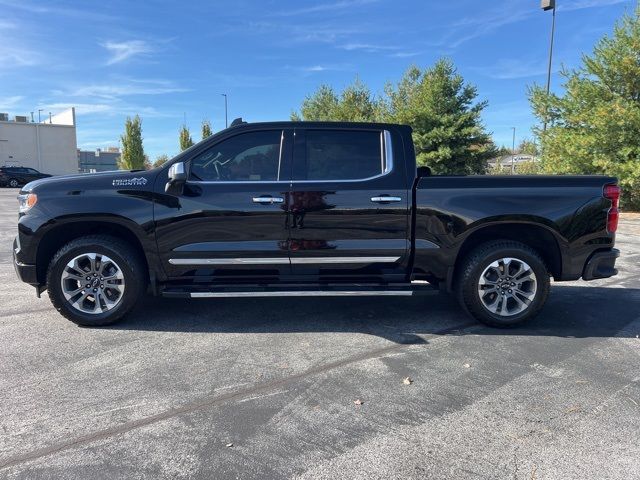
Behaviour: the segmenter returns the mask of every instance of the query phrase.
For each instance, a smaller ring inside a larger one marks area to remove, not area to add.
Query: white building
[[[523,164],[523,163],[538,162],[539,158],[535,156],[527,154],[517,154],[513,155],[506,155],[488,160],[487,164],[489,168],[496,168],[499,164],[502,169],[510,169],[513,162],[514,170],[517,172],[519,166]]]
[[[74,173],[78,173],[78,161],[75,118],[75,108],[70,108],[39,123],[32,122],[25,116],[16,116],[10,121],[7,113],[0,113],[0,166],[17,166],[33,168],[41,172],[54,175]]]

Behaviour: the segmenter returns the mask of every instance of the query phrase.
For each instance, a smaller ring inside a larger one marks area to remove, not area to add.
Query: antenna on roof
[[[241,117],[235,119],[231,122],[230,127],[239,126],[237,125],[247,124],[246,120],[245,122]]]

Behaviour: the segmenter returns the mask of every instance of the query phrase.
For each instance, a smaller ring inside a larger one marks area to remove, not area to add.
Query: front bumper
[[[607,251],[600,251],[591,255],[587,261],[584,268],[582,278],[587,281],[602,278],[607,278],[617,275],[618,271],[615,267],[616,260],[620,255],[620,251],[614,248]]]
[[[32,265],[23,263],[19,261],[17,257],[19,253],[20,249],[17,238],[13,241],[13,262],[16,273],[20,280],[24,282],[32,285],[37,287],[39,284],[37,276],[37,272],[36,265]]]

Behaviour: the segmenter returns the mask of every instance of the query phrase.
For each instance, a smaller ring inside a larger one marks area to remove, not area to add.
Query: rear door
[[[243,129],[231,131],[202,151],[195,154],[186,162],[191,173],[181,195],[165,195],[166,170],[155,186],[158,200],[155,205],[156,231],[159,253],[167,275],[172,278],[195,279],[202,281],[237,279],[243,278],[249,281],[276,281],[282,276],[290,273],[288,250],[287,201],[289,191],[291,142],[292,130],[279,128],[259,130]]]
[[[359,129],[315,128],[296,128],[289,218],[290,236],[289,244],[292,272],[310,280],[331,281],[378,281],[382,280],[399,281],[406,279],[410,250],[408,221],[409,217],[410,196],[401,145],[394,132],[381,128]]]

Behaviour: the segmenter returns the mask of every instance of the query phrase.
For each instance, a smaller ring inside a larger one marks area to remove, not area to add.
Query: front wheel
[[[47,287],[50,299],[55,308],[65,317],[78,325],[87,326],[99,326],[111,324],[120,319],[134,307],[139,297],[144,291],[146,275],[143,263],[136,252],[119,238],[103,235],[92,235],[73,240],[60,249],[55,255],[50,263],[47,275]]]
[[[457,292],[459,300],[464,309],[479,321],[494,327],[507,327],[522,323],[536,316],[543,307],[549,292],[550,276],[542,258],[535,250],[519,242],[503,240],[485,243],[473,250],[464,261],[457,279]]]

